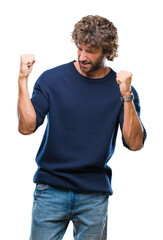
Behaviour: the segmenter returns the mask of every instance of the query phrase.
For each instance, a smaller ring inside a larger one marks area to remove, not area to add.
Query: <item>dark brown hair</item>
[[[101,17],[97,15],[93,16],[94,15],[89,15],[87,16],[82,18],[79,22],[75,24],[74,29],[72,33],[72,39],[78,48],[79,44],[83,44],[89,46],[100,47],[104,50],[103,51],[104,54],[108,53],[109,55],[106,59],[113,61],[116,56],[117,58],[118,42],[118,38],[117,29],[112,22],[105,18]]]

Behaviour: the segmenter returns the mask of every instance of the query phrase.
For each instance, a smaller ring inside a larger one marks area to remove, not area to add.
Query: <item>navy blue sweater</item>
[[[83,192],[87,191],[94,192],[106,192],[112,195],[111,180],[112,170],[107,164],[114,152],[118,127],[120,125],[122,130],[123,120],[123,104],[120,99],[120,92],[118,84],[116,82],[116,74],[112,69],[104,78],[96,79],[92,79],[85,77],[78,72],[74,66],[74,62],[73,62],[45,71],[38,79],[35,84],[31,101],[35,109],[37,118],[36,129],[42,124],[47,114],[47,126],[39,149],[36,158],[38,168],[34,178],[34,183],[43,183],[51,185],[55,187],[62,188],[70,190]],[[135,104],[138,115],[140,118],[140,108],[138,94],[132,86],[135,97]],[[127,146],[123,140],[124,145]]]

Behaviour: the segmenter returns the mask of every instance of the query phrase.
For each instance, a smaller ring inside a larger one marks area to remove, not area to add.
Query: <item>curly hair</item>
[[[107,19],[97,15],[93,16],[94,15],[89,15],[85,17],[84,17],[78,22],[76,23],[74,27],[74,31],[72,33],[72,39],[78,48],[79,44],[83,44],[89,46],[93,46],[98,48],[102,48],[104,54],[110,54],[107,58],[108,60],[113,61],[115,57],[119,56],[118,55],[117,53],[118,47],[118,38],[117,29],[112,22],[111,22]]]

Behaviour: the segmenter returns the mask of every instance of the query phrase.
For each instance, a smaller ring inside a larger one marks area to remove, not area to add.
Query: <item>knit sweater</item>
[[[36,158],[38,168],[34,177],[34,182],[48,184],[52,186],[64,189],[81,192],[106,192],[111,195],[113,193],[111,183],[112,169],[108,166],[108,162],[115,150],[116,138],[119,125],[122,131],[123,119],[123,104],[120,99],[120,92],[119,87],[116,81],[116,73],[111,69],[105,77],[96,79],[88,78],[80,74],[76,69],[73,61],[46,71],[39,77],[35,84],[31,100],[36,113],[36,130],[44,121],[45,116],[47,116],[47,126],[39,149]],[[140,109],[139,98],[136,90],[132,87],[135,98],[134,102],[138,116],[140,117]],[[124,146],[128,147],[125,142],[122,136]],[[144,141],[147,136],[145,131]]]

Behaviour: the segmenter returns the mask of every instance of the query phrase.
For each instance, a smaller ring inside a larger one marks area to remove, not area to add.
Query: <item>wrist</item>
[[[130,102],[134,100],[134,95],[132,91],[128,91],[130,92],[126,92],[125,94],[121,95],[121,101],[124,102]]]
[[[23,93],[23,94],[27,91],[28,87],[28,79],[29,78],[25,77],[19,75],[18,82],[19,95]]]
[[[130,97],[131,95],[131,91],[127,91],[129,92],[122,93],[121,96],[124,98]]]
[[[24,76],[23,74],[19,73],[18,81],[20,82],[25,81],[29,80],[28,79],[28,76]]]

